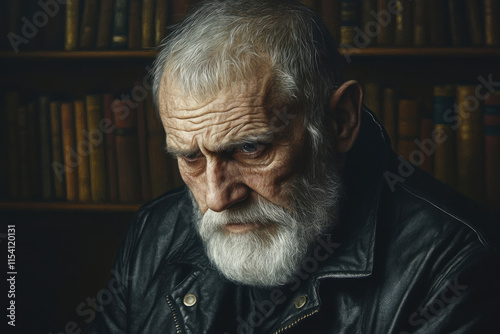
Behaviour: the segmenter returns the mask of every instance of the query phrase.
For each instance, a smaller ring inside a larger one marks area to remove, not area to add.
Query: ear
[[[357,81],[352,80],[346,82],[340,86],[337,90],[333,92],[330,102],[328,113],[328,120],[332,126],[333,132],[334,148],[337,153],[347,153],[353,145],[357,137],[360,126],[360,115],[363,95],[361,87]]]

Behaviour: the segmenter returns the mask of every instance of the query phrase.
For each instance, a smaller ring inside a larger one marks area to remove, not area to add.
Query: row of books
[[[500,3],[496,0],[304,0],[303,2],[320,11],[324,20],[341,45],[349,48],[353,47],[360,48],[371,46],[406,46],[432,46],[436,47],[447,46],[500,46]]]
[[[161,123],[149,99],[142,101],[113,99],[112,94],[87,94],[82,99],[70,100],[54,100],[43,94],[33,102],[23,103],[20,94],[16,92],[5,93],[6,129],[2,129],[2,137],[0,169],[3,197],[8,200],[37,200],[106,203],[141,203],[156,197],[168,190],[182,184],[175,160],[168,157],[164,149],[165,137]]]
[[[3,28],[5,32],[2,47],[14,51],[50,49],[78,50],[107,49],[149,49],[158,45],[165,36],[168,25],[178,22],[184,17],[189,0],[66,0],[64,4],[57,0],[50,1],[10,0],[10,10],[3,11]]]
[[[500,210],[500,91],[486,94],[473,85],[446,85],[433,87],[432,107],[428,108],[422,99],[399,98],[395,89],[380,86],[374,83],[369,83],[365,85],[365,104],[371,108],[384,125],[394,148],[401,156],[433,175],[441,181],[455,188],[465,195],[496,210]]]

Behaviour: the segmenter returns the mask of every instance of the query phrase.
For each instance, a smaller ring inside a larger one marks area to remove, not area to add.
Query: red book
[[[115,136],[114,131],[106,131],[105,138],[106,147],[107,151],[106,157],[109,192],[109,198],[111,202],[118,202],[118,187],[117,166],[116,157]],[[112,107],[113,99],[111,94],[104,94],[104,100],[105,122],[109,123],[109,128],[114,130],[114,120]]]
[[[115,125],[115,142],[118,177],[119,201],[125,203],[137,203],[141,201],[140,171],[137,132],[137,110],[129,107],[125,101],[116,99],[113,103],[113,113]]]
[[[491,209],[500,210],[500,126],[500,93],[489,95],[485,102],[485,166],[486,202],[488,207]]]

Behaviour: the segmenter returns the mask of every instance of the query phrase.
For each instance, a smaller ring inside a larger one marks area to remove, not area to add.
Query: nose
[[[207,207],[213,211],[220,212],[227,209],[234,204],[238,202],[243,201],[249,196],[249,188],[244,184],[236,167],[232,166],[230,162],[214,159],[207,161],[206,169],[206,178],[207,182],[206,203]]]

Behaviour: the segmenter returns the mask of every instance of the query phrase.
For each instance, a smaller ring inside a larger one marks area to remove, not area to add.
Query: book
[[[355,39],[356,33],[355,29],[359,23],[359,14],[360,16],[359,7],[357,1],[340,0],[340,25],[340,44],[347,44],[356,46],[355,43]]]
[[[484,26],[485,38],[485,42],[486,46],[496,46],[500,45],[500,5],[497,0],[483,0]]]
[[[45,28],[42,28],[43,38],[43,48],[49,50],[60,49],[64,45],[65,35],[65,22],[64,7],[55,5],[45,7],[46,12],[49,16],[49,18]]]
[[[467,20],[469,31],[470,41],[473,46],[481,46],[483,43],[482,22],[483,18],[481,12],[481,2],[476,0],[467,0],[465,1]]]
[[[468,44],[468,34],[469,30],[467,25],[467,21],[465,9],[465,4],[464,0],[448,0],[449,16],[450,31],[451,37],[451,41],[453,46],[462,46]]]
[[[413,42],[415,46],[423,46],[427,45],[428,41],[428,27],[427,23],[428,15],[427,0],[414,0],[413,17],[413,27],[414,25],[413,34]]]
[[[417,150],[416,141],[418,133],[419,116],[420,110],[420,102],[415,100],[401,99],[398,104],[398,125],[397,132],[398,137],[397,142],[398,152],[402,157],[411,162],[417,164],[415,160],[416,158],[414,154]]]
[[[395,0],[378,0],[377,5],[377,21],[379,25],[379,33],[377,37],[377,46],[390,46],[394,44],[395,22],[396,21],[393,15],[389,10],[389,2]]]
[[[82,100],[74,100],[74,107],[76,151],[78,156],[77,178],[78,180],[78,202],[90,202],[91,198],[90,181],[90,168],[89,163],[90,143],[87,137],[86,139],[85,133],[88,133],[86,122],[86,117],[84,101]]]
[[[54,195],[54,200],[63,200],[66,198],[65,193],[64,161],[62,147],[61,118],[61,103],[58,101],[51,101],[49,105],[50,111],[51,146],[52,150],[52,160],[51,165]]]
[[[149,176],[148,155],[147,146],[146,117],[146,112],[145,108],[144,101],[138,101],[137,112],[137,124],[138,146],[140,173],[141,194],[142,194],[141,201],[147,201],[152,199],[152,193],[150,180]]]
[[[115,0],[115,4],[113,12],[112,35],[111,42],[111,46],[115,48],[126,48],[128,45],[128,0]]]
[[[320,7],[321,16],[327,27],[337,43],[340,41],[340,0],[321,0]]]
[[[101,121],[103,118],[103,105],[102,96],[98,94],[90,94],[85,96],[85,101],[88,132],[86,137],[89,143],[90,188],[92,202],[105,202],[108,198],[107,193],[106,162],[105,155],[104,136],[101,128],[102,124]]]
[[[447,17],[448,17],[447,5],[446,0],[431,0],[433,1],[427,1],[428,10],[427,8],[428,21],[429,41],[431,46],[442,46],[447,45],[448,27]]]
[[[422,112],[421,123],[420,129],[419,142],[417,145],[422,153],[422,161],[419,167],[430,174],[434,173],[433,172],[433,159],[434,155],[432,150],[434,143],[432,134],[433,128],[433,120],[431,111],[424,109],[424,112]]]
[[[19,161],[19,143],[17,138],[18,128],[18,121],[17,117],[20,101],[19,93],[15,92],[7,92],[5,95],[5,105],[7,117],[7,137],[8,145],[7,149],[8,163],[9,186],[8,197],[12,199],[20,199],[21,197],[20,185],[21,181]]]
[[[110,44],[111,36],[111,27],[113,15],[113,0],[100,0],[100,6],[98,18],[97,36],[96,47],[98,49],[105,49],[109,48]]]
[[[154,25],[154,0],[143,0],[142,11],[142,45],[141,43],[142,48],[152,48],[154,45],[154,29],[153,31]]]
[[[171,14],[171,18],[170,19],[171,23],[178,23],[183,20],[187,10],[187,0],[175,0],[177,1],[172,1],[170,2],[171,6],[171,11],[170,9]]]
[[[395,89],[389,88],[384,88],[383,93],[382,105],[383,121],[384,126],[387,133],[391,141],[393,150],[397,148],[396,125],[396,112],[398,108],[397,105],[397,95]]]
[[[376,45],[376,41],[378,33],[377,29],[377,24],[372,14],[377,11],[377,0],[362,0],[361,3],[360,18],[361,16],[360,23],[360,29],[364,39],[366,40],[363,46],[372,46]]]
[[[107,93],[108,94],[104,94],[104,100],[105,122],[109,125],[105,128],[109,129],[105,133],[105,143],[107,152],[106,156],[107,174],[108,178],[109,200],[112,202],[118,202],[118,187],[117,164],[116,158],[115,135],[114,112],[112,108],[113,102],[113,98],[111,94]]]
[[[94,48],[96,39],[97,16],[98,4],[97,0],[83,0],[84,2],[82,20],[80,27],[80,31],[79,46],[80,49],[89,49]]]
[[[379,121],[383,121],[382,117],[381,108],[381,87],[377,83],[370,82],[365,85],[364,94],[364,102],[367,107],[374,113]]]
[[[154,45],[156,46],[160,45],[166,34],[168,11],[167,0],[156,0],[155,18],[155,22],[154,33],[155,34]]]
[[[113,103],[115,130],[115,144],[117,165],[118,183],[118,193],[119,201],[125,203],[138,203],[141,199],[140,172],[137,130],[137,112],[135,108],[130,108],[125,100],[115,100]]]
[[[72,102],[63,102],[61,105],[61,121],[62,139],[63,149],[64,169],[66,180],[66,200],[71,201],[78,201],[78,166],[79,162],[76,150],[75,127],[74,107]]]
[[[65,34],[65,51],[71,51],[76,50],[78,43],[78,38],[79,16],[79,0],[66,0],[66,11]]]
[[[486,203],[487,207],[493,210],[499,210],[500,206],[500,139],[500,92],[495,92],[485,99],[485,113],[484,117],[485,133],[485,178],[484,178],[486,187],[485,191]]]
[[[165,137],[165,133],[158,115],[155,111],[154,107],[150,98],[146,99],[146,116],[147,138],[148,158],[150,182],[151,186],[152,198],[156,198],[173,186],[173,178],[172,167],[173,159],[167,157],[165,146],[166,141]]]
[[[456,114],[454,107],[455,99],[455,86],[452,85],[434,86],[433,109],[433,116],[435,145],[434,166],[434,177],[439,180],[453,187],[455,184],[455,135],[452,127],[455,126]]]
[[[456,143],[457,161],[457,178],[456,186],[458,191],[472,199],[478,202],[483,202],[484,186],[483,182],[484,158],[483,150],[484,146],[483,130],[484,122],[479,102],[475,95],[476,86],[470,86],[460,85],[456,87],[457,119]]]
[[[142,8],[144,8],[143,1],[139,0],[129,0],[129,14],[128,12],[129,17],[128,22],[128,49],[139,49],[141,46],[142,27],[141,22]],[[145,0],[150,1],[152,0]]]
[[[407,46],[413,44],[413,36],[412,13],[412,4],[411,0],[396,0],[397,14],[396,12],[395,19],[396,22],[395,27],[395,46]]]

